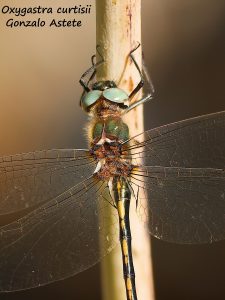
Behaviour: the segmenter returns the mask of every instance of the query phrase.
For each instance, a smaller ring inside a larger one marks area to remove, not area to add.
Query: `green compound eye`
[[[129,97],[126,92],[121,89],[117,88],[109,88],[105,90],[104,89],[103,94],[104,98],[110,101],[117,103],[124,103]]]
[[[86,94],[85,95],[82,99],[81,101],[82,107],[85,111],[88,111],[88,108],[92,105],[101,97],[102,93],[102,91],[97,90],[93,90],[91,91]]]

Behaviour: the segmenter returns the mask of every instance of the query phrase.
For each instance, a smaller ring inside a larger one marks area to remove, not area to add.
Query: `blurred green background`
[[[31,151],[38,149],[55,148],[86,147],[82,129],[87,119],[78,106],[81,89],[78,82],[81,74],[89,67],[91,55],[95,52],[95,14],[93,9],[91,15],[82,16],[84,24],[81,28],[53,29],[32,29],[28,28],[18,29],[5,28],[4,23],[9,16],[0,14],[0,33],[1,37],[0,54],[0,155]],[[142,43],[147,67],[150,71],[156,90],[156,95],[153,101],[145,105],[145,129],[190,117],[225,109],[225,0],[189,0],[184,1],[172,0],[142,0],[142,17],[143,39]],[[152,246],[157,300],[191,300],[225,300],[225,242],[220,242],[210,245],[194,246],[176,245],[163,242],[152,238]],[[14,293],[0,296],[0,300],[55,299],[101,299],[99,272],[99,264],[89,270],[67,280],[29,291]],[[81,3],[65,0],[56,1],[44,1],[44,6],[70,6]],[[18,1],[1,0],[1,5],[18,6]],[[20,0],[19,7],[31,5],[29,0]],[[32,1],[32,6],[41,5],[40,1]],[[81,2],[94,5],[94,0]]]

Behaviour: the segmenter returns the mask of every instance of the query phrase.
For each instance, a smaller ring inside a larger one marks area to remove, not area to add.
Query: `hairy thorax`
[[[129,129],[126,123],[124,123],[118,111],[118,106],[116,106],[115,110],[109,107],[108,103],[104,103],[103,107],[96,107],[94,111],[98,110],[101,111],[101,115],[97,114],[93,121],[91,123],[89,127],[89,132],[90,152],[92,156],[96,161],[97,165],[95,173],[100,179],[104,180],[108,180],[113,177],[118,176],[128,177],[133,167],[129,158],[129,153],[127,149],[127,142],[125,147],[124,144],[129,138]]]

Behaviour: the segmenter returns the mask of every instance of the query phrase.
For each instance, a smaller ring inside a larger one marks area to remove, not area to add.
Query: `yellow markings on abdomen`
[[[130,277],[127,277],[126,281],[126,285],[128,294],[128,298],[129,300],[133,300],[132,293],[132,285]]]
[[[124,239],[122,241],[122,248],[124,257],[124,261],[127,266],[128,263],[128,246],[127,241],[128,240]]]
[[[117,206],[119,217],[122,219],[124,219],[125,213],[125,209],[123,204],[121,200],[119,202],[118,200]]]
[[[120,225],[122,230],[124,231],[125,229],[125,224],[124,220],[121,220]]]

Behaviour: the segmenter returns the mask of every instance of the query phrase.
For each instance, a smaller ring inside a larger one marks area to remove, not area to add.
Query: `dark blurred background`
[[[0,93],[1,97],[0,122],[0,155],[46,148],[83,147],[85,143],[80,128],[84,127],[86,116],[79,110],[78,103],[81,89],[78,83],[80,75],[90,65],[90,57],[95,51],[95,17],[94,12],[83,19],[85,25],[80,29],[6,29],[3,25],[7,17],[0,15],[1,52],[0,63]],[[143,12],[142,18],[143,37],[142,41],[146,64],[151,74],[156,90],[156,97],[152,102],[145,105],[145,128],[149,129],[164,124],[198,115],[225,110],[225,0],[191,0],[187,1],[169,0],[142,0]],[[220,242],[209,245],[193,246],[169,244],[152,238],[152,245],[156,294],[156,300],[191,300],[225,300],[225,242]],[[98,265],[72,278],[30,291],[1,295],[0,299],[8,300],[47,299],[101,299],[99,271]],[[44,6],[59,5],[70,6],[78,3],[67,1],[54,3],[48,0]],[[20,6],[32,4],[26,0],[20,0]],[[8,4],[7,0],[2,0],[1,6]],[[12,6],[19,4],[15,1],[11,1]],[[82,1],[88,4],[95,1]]]

